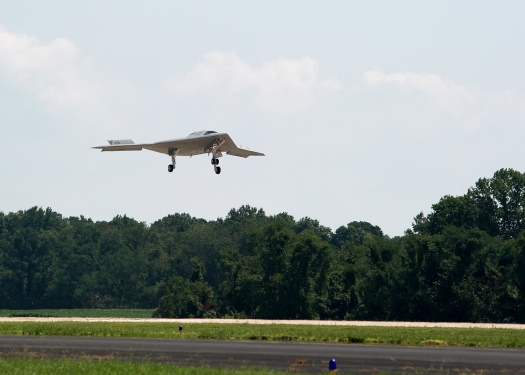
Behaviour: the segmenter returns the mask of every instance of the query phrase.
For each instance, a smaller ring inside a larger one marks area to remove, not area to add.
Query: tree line
[[[117,216],[113,220],[96,222],[82,216],[66,218],[51,209],[33,208],[13,213],[0,213],[0,309],[77,308],[155,308],[155,317],[235,317],[281,319],[334,319],[495,322],[525,322],[525,174],[511,169],[501,169],[490,178],[481,178],[463,196],[445,196],[433,205],[430,213],[417,215],[412,226],[402,236],[390,238],[377,226],[366,222],[352,222],[333,231],[308,217],[297,220],[286,213],[269,216],[262,209],[246,206],[231,210],[225,218],[209,221],[178,213],[167,216],[149,225],[125,216]]]

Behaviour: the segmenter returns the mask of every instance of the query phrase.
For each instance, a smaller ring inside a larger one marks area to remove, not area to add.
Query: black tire
[[[171,164],[169,165],[168,166],[168,172],[172,172],[174,168],[175,167]]]
[[[215,164],[218,165],[219,163],[219,159],[217,159],[219,158],[215,159]]]
[[[221,172],[221,168],[220,167],[216,167],[215,169],[215,173],[218,174],[222,173]]]

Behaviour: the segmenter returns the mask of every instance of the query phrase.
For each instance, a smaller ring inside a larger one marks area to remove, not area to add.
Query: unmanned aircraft
[[[171,156],[172,164],[168,165],[168,171],[171,172],[175,169],[176,161],[176,156],[190,156],[202,154],[212,154],[211,164],[213,165],[216,174],[220,174],[221,170],[218,158],[222,157],[222,152],[226,152],[226,154],[246,158],[250,156],[264,156],[263,153],[258,152],[236,146],[236,145],[227,133],[218,133],[214,131],[204,130],[192,133],[186,137],[182,138],[151,143],[135,144],[131,139],[119,140],[108,140],[110,145],[92,147],[95,149],[101,149],[101,151],[138,151],[145,149],[157,152]]]

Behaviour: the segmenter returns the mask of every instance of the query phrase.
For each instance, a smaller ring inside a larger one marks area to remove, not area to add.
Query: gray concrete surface
[[[227,341],[174,339],[144,339],[32,336],[0,336],[0,356],[40,357],[53,358],[63,357],[74,358],[116,358],[143,361],[165,362],[189,365],[228,366],[259,366],[302,373],[321,374],[328,373],[328,361],[332,358],[336,359],[339,373],[372,374],[379,372],[398,373],[474,374],[525,373],[525,350],[517,349],[497,349],[457,347],[439,348],[338,344],[297,343],[291,342]]]

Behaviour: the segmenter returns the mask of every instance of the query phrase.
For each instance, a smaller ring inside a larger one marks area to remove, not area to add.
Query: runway
[[[146,339],[38,336],[0,336],[0,356],[12,356],[56,358],[62,357],[75,358],[111,358],[172,363],[186,365],[233,366],[257,366],[303,373],[320,374],[328,372],[328,361],[332,358],[336,359],[339,373],[372,374],[380,372],[397,373],[466,373],[470,374],[525,373],[525,350],[517,349],[497,349],[454,347],[442,348],[360,345],[346,344],[326,344],[283,342],[194,340],[180,339]]]

